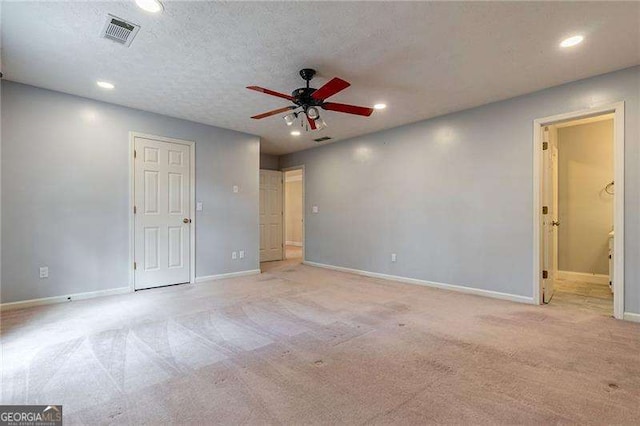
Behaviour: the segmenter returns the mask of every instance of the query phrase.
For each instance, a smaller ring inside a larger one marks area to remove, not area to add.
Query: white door
[[[279,260],[283,260],[283,175],[281,171],[260,170],[260,185],[259,189],[260,195],[260,262]]]
[[[557,260],[558,234],[557,227],[559,226],[558,215],[558,149],[555,135],[557,131],[555,128],[543,127],[543,141],[544,145],[543,158],[543,268],[546,273],[546,279],[543,274],[543,299],[544,303],[549,303],[553,295],[557,269]]]
[[[190,145],[166,142],[135,136],[135,174],[134,178],[135,222],[134,240],[135,272],[135,290],[188,282],[190,278],[190,155]]]

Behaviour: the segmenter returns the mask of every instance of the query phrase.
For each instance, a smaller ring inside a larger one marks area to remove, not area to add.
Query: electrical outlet
[[[395,262],[397,261],[397,257],[396,253],[392,253],[391,256],[391,262]]]
[[[315,206],[312,206],[312,213],[317,214],[319,211],[319,209],[317,205],[313,205]]]
[[[197,202],[196,205],[196,211],[202,211],[203,209],[203,203],[201,202]]]
[[[242,259],[245,257],[245,252],[244,250],[240,250],[239,253],[239,258]]]
[[[49,274],[49,272],[48,267],[44,266],[46,267],[40,267],[39,270],[39,274],[40,278],[48,278]]]
[[[232,260],[236,260],[237,258],[237,251],[233,251],[232,254]]]
[[[239,186],[237,185],[233,185],[233,193],[238,193],[239,191]]]

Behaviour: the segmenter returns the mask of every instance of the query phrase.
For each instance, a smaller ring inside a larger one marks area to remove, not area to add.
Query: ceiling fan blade
[[[286,107],[274,110],[257,115],[250,117],[253,119],[260,119],[275,115],[281,113],[289,111],[296,108],[296,106],[290,106]]]
[[[317,100],[324,100],[349,87],[351,84],[337,77],[331,80],[323,86],[315,91],[311,96]]]
[[[322,104],[321,107],[324,109],[339,112],[357,115],[365,116],[369,116],[373,113],[374,109],[372,108],[358,106],[345,104],[327,102]]]
[[[277,92],[271,90],[257,86],[248,86],[247,89],[248,89],[260,92],[274,96],[286,99],[292,101],[295,99],[292,96]]]
[[[310,127],[312,130],[316,130],[317,128],[315,121],[316,120],[311,119],[308,115],[305,114],[309,123]]]

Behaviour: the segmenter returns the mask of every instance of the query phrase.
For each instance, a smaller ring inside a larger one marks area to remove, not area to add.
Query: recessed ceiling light
[[[157,13],[163,11],[163,6],[161,2],[157,0],[135,0],[137,5],[142,9],[148,12],[155,13]]]
[[[301,134],[300,131],[295,130],[290,133],[293,136],[299,136]]]
[[[560,44],[560,46],[564,48],[569,47],[571,47],[581,43],[584,39],[585,38],[581,35],[577,35],[570,37],[563,40]]]
[[[115,86],[111,83],[103,81],[97,81],[97,85],[102,88],[107,89],[114,89]]]
[[[379,103],[374,105],[374,109],[379,110],[381,110],[386,108],[386,104],[382,103]]]

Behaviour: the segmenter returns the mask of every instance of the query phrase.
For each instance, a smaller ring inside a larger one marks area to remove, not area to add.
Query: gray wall
[[[640,66],[557,87],[532,94],[280,157],[281,167],[305,164],[306,192],[306,257],[309,261],[407,277],[490,290],[531,297],[533,268],[532,136],[534,119],[587,108],[593,105],[626,101],[626,140],[625,307],[627,312],[640,312],[640,212],[640,151],[639,130]],[[391,252],[398,253],[397,263],[390,263]],[[312,205],[318,205],[319,213],[311,214]],[[385,113],[393,112],[391,104]]]
[[[196,141],[196,199],[204,203],[204,211],[196,213],[196,276],[205,276],[259,268],[258,195],[259,142],[258,137],[10,82],[2,81],[2,181],[2,251],[1,302],[8,302],[129,286],[129,202],[130,198],[129,131]],[[246,249],[246,259],[231,261],[231,251]],[[38,279],[38,267],[49,265],[49,279]],[[232,190],[235,183],[241,190],[235,195]]]
[[[614,196],[605,192],[605,186],[614,179],[613,119],[566,127],[557,128],[558,158],[558,219],[560,223],[558,230],[558,270],[565,271],[609,275],[609,234],[613,227],[613,204]]]
[[[279,157],[275,155],[260,153],[260,169],[273,170],[279,170]]]

